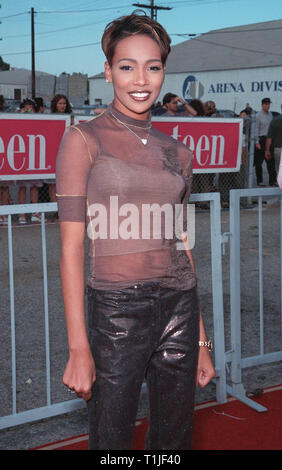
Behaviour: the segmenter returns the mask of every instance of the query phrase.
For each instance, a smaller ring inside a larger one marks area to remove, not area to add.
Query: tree
[[[0,71],[5,71],[10,70],[10,66],[9,64],[4,62],[1,56],[0,57]]]

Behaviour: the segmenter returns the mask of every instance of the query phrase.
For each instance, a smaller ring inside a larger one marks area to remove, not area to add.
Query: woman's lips
[[[130,97],[136,101],[146,101],[150,96],[150,92],[146,91],[138,91],[134,92],[129,92]]]

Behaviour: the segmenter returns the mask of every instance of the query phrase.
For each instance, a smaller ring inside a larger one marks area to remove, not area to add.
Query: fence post
[[[8,243],[9,265],[9,273],[10,295],[10,304],[11,326],[11,353],[12,377],[12,411],[14,415],[17,411],[17,405],[16,388],[17,390],[16,381],[16,347],[15,324],[15,313],[14,290],[14,277],[13,254],[12,229],[12,218],[11,214],[8,214]]]
[[[231,388],[227,386],[227,390],[230,390],[231,394],[246,404],[261,412],[267,409],[247,397],[242,381],[242,368],[241,345],[241,297],[240,274],[240,194],[244,191],[236,190],[230,190],[230,208],[229,215],[230,231],[231,235],[230,240],[230,303],[231,325],[231,384],[232,382]]]
[[[252,189],[253,185],[253,181],[254,163],[255,141],[256,139],[255,133],[256,117],[254,113],[251,116],[250,137],[249,149],[248,170],[248,183],[247,187]],[[248,198],[248,204],[251,205],[252,203],[252,198],[250,195]]]
[[[225,348],[224,321],[223,296],[222,265],[222,251],[221,220],[221,216],[220,193],[213,193],[213,197],[210,201],[211,223],[211,246],[212,268],[212,281],[213,303],[213,313],[215,353],[216,383],[216,398],[218,402],[222,403],[226,402],[227,397],[226,386]]]

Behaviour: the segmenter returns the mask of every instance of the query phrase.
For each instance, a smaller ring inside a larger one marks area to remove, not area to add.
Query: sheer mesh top
[[[104,113],[89,121],[67,128],[62,140],[56,162],[56,185],[59,216],[60,221],[85,222],[89,241],[90,271],[87,284],[96,289],[114,289],[148,281],[158,281],[162,286],[182,290],[189,289],[197,283],[186,253],[180,241],[180,233],[186,232],[187,216],[186,205],[190,194],[192,179],[192,154],[186,146],[152,127],[150,120],[142,121],[131,118],[120,112],[111,104]],[[147,145],[143,143],[141,139],[147,139]]]

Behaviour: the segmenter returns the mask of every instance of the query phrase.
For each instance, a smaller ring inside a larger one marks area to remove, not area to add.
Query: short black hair
[[[168,93],[164,95],[163,100],[163,105],[164,105],[171,102],[172,99],[177,97],[177,95],[172,93]]]
[[[171,40],[168,34],[161,24],[148,16],[141,10],[135,10],[132,14],[118,18],[107,25],[102,38],[102,48],[109,64],[111,67],[116,46],[119,41],[128,37],[138,35],[146,35],[150,37],[159,45],[161,52],[161,58],[163,65],[166,63],[167,57],[171,50],[170,46]]]
[[[36,106],[36,105],[34,101],[30,99],[26,98],[28,99],[24,99],[20,104],[20,109],[24,108],[26,106],[33,106],[35,112]]]

